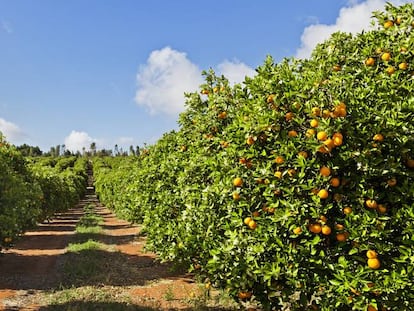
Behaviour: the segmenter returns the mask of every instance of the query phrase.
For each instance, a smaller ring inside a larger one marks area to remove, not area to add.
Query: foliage
[[[180,131],[168,133],[133,160],[97,160],[95,170],[97,190],[102,200],[115,209],[123,211],[130,219],[143,220],[150,245],[164,260],[172,260],[203,276],[213,286],[225,289],[239,302],[257,301],[264,309],[377,310],[409,309],[414,302],[414,187],[414,123],[413,73],[414,47],[414,10],[411,3],[396,8],[388,3],[384,12],[375,12],[376,29],[355,35],[336,33],[327,41],[317,46],[309,60],[287,59],[276,65],[269,56],[253,78],[247,78],[243,85],[231,87],[226,79],[208,71],[200,94],[187,94],[187,109],[180,117]]]

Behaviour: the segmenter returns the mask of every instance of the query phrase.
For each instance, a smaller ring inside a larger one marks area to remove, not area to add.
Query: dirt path
[[[140,235],[140,226],[132,225],[115,217],[110,211],[99,203],[95,194],[90,190],[84,199],[74,208],[65,213],[59,214],[48,223],[40,224],[36,230],[27,232],[17,244],[0,256],[0,311],[13,310],[150,310],[194,310],[194,303],[201,299],[206,291],[194,282],[190,275],[180,274],[171,270],[169,265],[158,263],[155,254],[144,252],[145,238]],[[75,227],[79,220],[84,214],[84,208],[85,204],[93,204],[95,213],[103,217],[104,221],[102,225],[103,233],[94,237],[100,242],[113,248],[113,252],[100,251],[98,257],[103,260],[104,265],[99,272],[90,279],[85,280],[71,279],[69,283],[65,280],[64,265],[69,261],[76,258],[76,254],[66,254],[66,246],[76,238]],[[96,295],[100,293],[115,297],[113,305],[78,301],[75,309],[71,304],[50,306],[45,304],[43,298],[65,288],[76,288],[82,293],[89,291]],[[212,307],[206,309],[215,310],[219,309]],[[116,302],[122,299],[122,303]]]

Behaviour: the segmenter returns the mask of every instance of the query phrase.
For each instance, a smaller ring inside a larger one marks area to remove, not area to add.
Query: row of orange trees
[[[6,142],[0,132],[0,248],[11,246],[19,235],[39,222],[51,217],[54,213],[63,211],[73,206],[78,201],[85,191],[87,177],[86,173],[87,159],[74,157],[62,158],[25,158],[17,151],[15,147]]]
[[[135,221],[143,221],[150,249],[156,251],[162,259],[177,262],[201,276],[209,285],[224,289],[243,305],[257,304],[264,309],[315,310],[409,310],[414,303],[414,85],[414,11],[412,3],[397,7],[388,4],[384,12],[374,12],[375,29],[355,35],[336,33],[316,48],[308,60],[287,59],[277,64],[269,57],[244,84],[231,87],[226,79],[207,72],[200,93],[187,94],[187,110],[180,115],[178,131],[165,134],[158,142],[144,151],[139,158],[124,161],[111,159],[95,161],[96,188],[101,198],[110,206]]]

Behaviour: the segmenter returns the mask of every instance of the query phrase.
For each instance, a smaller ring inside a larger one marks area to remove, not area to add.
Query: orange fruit
[[[280,171],[276,171],[274,174],[275,177],[281,179],[282,178],[282,174],[284,174]]]
[[[384,140],[384,136],[382,134],[378,133],[379,134],[375,134],[373,137],[374,142],[375,141],[382,142]]]
[[[309,225],[309,231],[313,233],[318,234],[322,231],[322,226],[318,223],[314,223]]]
[[[324,110],[323,110],[322,114],[323,118],[329,118],[330,116],[330,111],[326,109]]]
[[[227,116],[227,112],[225,111],[223,111],[219,113],[218,116],[219,119],[225,119]]]
[[[332,231],[333,230],[329,227],[331,226],[325,225],[323,225],[321,231],[323,235],[330,235]]]
[[[342,69],[340,65],[334,65],[333,67],[333,71],[337,72],[341,70]]]
[[[243,180],[241,179],[243,178],[237,177],[233,179],[233,185],[236,187],[241,187],[243,184]]]
[[[378,205],[376,201],[372,199],[367,199],[365,202],[365,203],[367,207],[372,209],[376,209]]]
[[[390,178],[387,182],[388,186],[393,187],[397,184],[397,179],[395,178]]]
[[[349,234],[346,232],[342,232],[344,233],[337,233],[336,236],[337,241],[342,242],[346,241],[348,238]]]
[[[330,138],[328,138],[322,143],[329,149],[327,150],[331,150],[335,147],[334,140]]]
[[[301,234],[302,232],[302,228],[300,227],[295,227],[297,228],[293,229],[293,233],[297,235]]]
[[[322,215],[318,218],[324,223],[326,223],[328,220],[326,216],[324,215]]]
[[[275,161],[275,163],[279,164],[283,164],[284,162],[284,157],[280,156],[277,156],[274,161]]]
[[[399,64],[398,67],[400,70],[406,70],[408,68],[408,64],[405,62],[403,62]]]
[[[383,25],[385,29],[387,29],[393,26],[394,24],[395,23],[391,20],[386,20],[388,21],[385,21]]]
[[[273,103],[274,101],[275,94],[270,94],[267,98],[267,103]]]
[[[406,162],[407,167],[412,168],[414,168],[414,159],[408,159]]]
[[[327,133],[325,131],[321,131],[317,133],[317,139],[321,141],[323,141],[327,139],[328,137]]]
[[[377,258],[377,254],[375,250],[369,250],[366,252],[366,256],[368,259]]]
[[[252,216],[255,217],[259,217],[260,216],[260,212],[258,211],[254,211],[253,213],[252,211]]]
[[[323,177],[327,177],[331,175],[331,170],[330,168],[326,166],[322,166],[320,169],[320,175],[325,176]]]
[[[336,230],[340,230],[339,231],[344,229],[344,225],[343,225],[339,223],[338,222],[335,226]]]
[[[318,127],[319,123],[318,120],[314,119],[313,118],[310,122],[310,126],[314,128]]]
[[[317,132],[313,129],[309,129],[306,131],[306,135],[305,133],[306,137],[307,137],[309,138],[314,136],[316,133]]]
[[[385,213],[387,212],[387,208],[386,206],[382,204],[378,204],[377,209],[378,212],[381,213]]]
[[[292,168],[290,169],[288,169],[288,175],[291,177],[296,174],[296,170]]]
[[[253,230],[257,228],[257,224],[256,221],[252,220],[250,222],[249,220],[248,227],[252,230]]]
[[[328,198],[329,194],[329,193],[326,189],[322,189],[318,191],[318,195],[321,199],[325,199]]]
[[[381,57],[382,60],[388,62],[391,58],[391,54],[388,52],[386,52],[382,54]]]
[[[253,293],[249,292],[242,291],[238,293],[238,297],[241,299],[248,299],[253,295],[251,294]]]
[[[336,136],[334,135],[332,139],[333,139],[333,142],[334,146],[341,146],[343,143],[343,138],[340,136]]]
[[[332,178],[331,177],[330,184],[331,186],[337,188],[335,187],[339,187],[340,183],[340,179],[336,177]]]
[[[242,222],[246,225],[250,224],[248,223],[253,219],[251,217],[247,217],[243,219],[245,220]]]
[[[352,208],[350,207],[347,207],[343,208],[343,213],[347,215],[351,214],[352,212]]]
[[[288,136],[291,137],[297,137],[298,135],[297,131],[293,130],[291,130],[288,132]]]
[[[249,145],[253,145],[255,141],[254,137],[253,136],[249,136],[246,140],[246,143]]]
[[[313,107],[312,110],[312,115],[315,116],[320,116],[321,111],[319,107]]]
[[[375,59],[371,57],[367,59],[366,58],[365,65],[368,66],[373,66],[375,63]]]
[[[392,66],[391,66],[387,68],[386,71],[389,75],[391,75],[395,73],[395,68]]]
[[[290,121],[293,120],[294,116],[294,113],[292,112],[287,112],[285,116],[286,121]]]
[[[240,193],[236,192],[234,192],[233,191],[232,196],[234,200],[239,200],[240,198]]]
[[[369,258],[367,261],[368,266],[372,269],[379,269],[381,267],[381,263],[379,259],[377,258]]]
[[[209,93],[209,91],[205,89],[204,88],[201,92],[201,94],[206,95],[210,94]]]

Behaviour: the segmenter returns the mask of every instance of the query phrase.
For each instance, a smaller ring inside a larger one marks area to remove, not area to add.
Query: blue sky
[[[384,8],[385,0],[316,0],[312,1],[296,0],[285,1],[265,0],[212,0],[208,1],[178,0],[174,1],[162,0],[141,1],[137,0],[37,0],[0,0],[0,129],[12,143],[36,145],[45,151],[58,144],[66,144],[67,148],[73,150],[89,147],[91,142],[96,142],[98,147],[112,149],[116,143],[126,149],[131,145],[151,144],[164,133],[177,128],[178,113],[183,110],[183,91],[195,91],[202,82],[201,71],[211,68],[228,77],[235,83],[242,82],[245,75],[254,75],[254,68],[261,65],[267,55],[271,55],[278,61],[285,57],[307,57],[315,44],[322,41],[331,33],[339,29],[354,33],[368,27],[372,11]],[[389,1],[395,4],[409,1]]]

